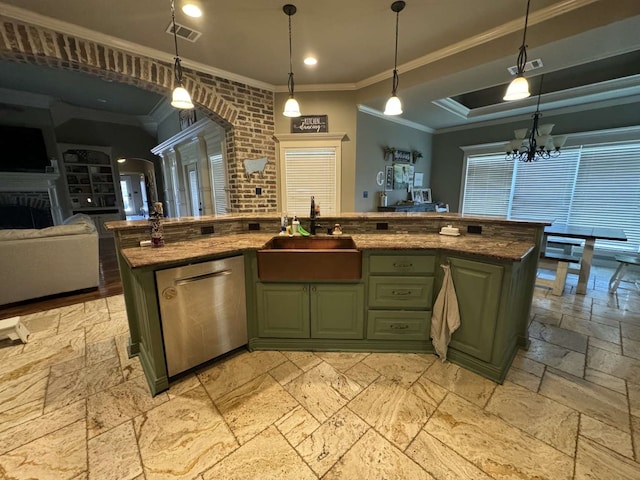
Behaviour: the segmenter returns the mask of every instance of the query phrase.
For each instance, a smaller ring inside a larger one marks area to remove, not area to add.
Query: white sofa
[[[99,237],[94,223],[88,215],[78,214],[69,218],[61,225],[39,229],[30,229],[0,230],[0,305],[66,292],[97,287],[99,278]]]

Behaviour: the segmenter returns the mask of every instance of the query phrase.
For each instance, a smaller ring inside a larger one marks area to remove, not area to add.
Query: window
[[[222,154],[209,156],[211,177],[213,187],[214,207],[214,213],[217,215],[227,213],[227,183],[226,170]]]
[[[295,135],[281,135],[277,137],[280,142],[280,153],[279,157],[281,177],[280,198],[281,210],[291,216],[295,215],[305,218],[309,216],[310,198],[314,195],[316,204],[320,206],[321,215],[334,215],[340,213],[341,157],[341,141],[345,134],[313,134],[313,139],[306,138],[298,140]]]
[[[530,163],[507,161],[502,153],[468,155],[466,159],[462,205],[462,213],[505,217],[513,219],[538,220],[579,225],[624,228],[629,242],[597,241],[596,247],[601,249],[637,251],[640,247],[640,143],[628,143],[585,146],[564,149],[559,157]]]

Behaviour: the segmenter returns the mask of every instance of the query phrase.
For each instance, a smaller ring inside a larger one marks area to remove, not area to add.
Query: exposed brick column
[[[230,201],[230,212],[272,212],[276,210],[277,199],[276,191],[275,146],[273,138],[275,129],[273,92],[192,70],[184,69],[185,86],[190,92],[195,103],[204,110],[211,119],[225,129],[226,139],[227,168],[229,177]],[[0,15],[0,59],[84,72],[111,79],[168,96],[174,86],[173,64],[126,52],[107,46],[34,25],[24,23]],[[243,159],[268,158],[268,163],[261,179],[255,173],[249,178],[244,174]],[[255,187],[262,187],[262,195],[255,196]]]

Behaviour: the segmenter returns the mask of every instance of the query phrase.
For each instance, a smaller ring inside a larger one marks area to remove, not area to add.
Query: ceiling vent
[[[198,40],[202,33],[180,24],[176,22],[176,35],[179,37],[194,43]],[[173,26],[170,22],[165,32],[173,36]]]
[[[542,60],[540,58],[530,61],[528,61],[525,65],[524,71],[526,72],[532,70],[538,69],[543,67],[543,65]],[[510,73],[510,74],[515,76],[517,73],[517,66],[513,65],[515,66],[508,67],[507,69]]]

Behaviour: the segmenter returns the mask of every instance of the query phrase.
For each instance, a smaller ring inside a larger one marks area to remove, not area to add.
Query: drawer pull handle
[[[392,293],[393,296],[407,296],[412,294],[411,290],[393,290]]]
[[[391,324],[391,329],[408,329],[409,327],[409,325],[407,324]]]
[[[393,266],[397,268],[409,268],[413,266],[412,263],[394,263]]]

